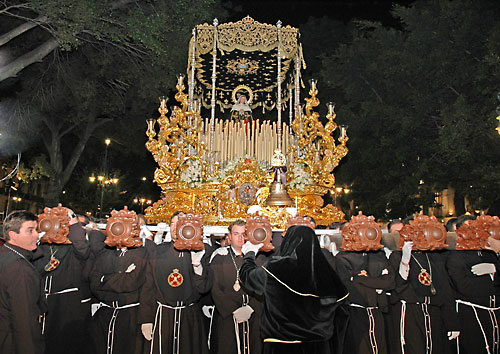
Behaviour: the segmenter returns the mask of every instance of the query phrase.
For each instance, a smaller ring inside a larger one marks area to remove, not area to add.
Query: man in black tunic
[[[92,305],[93,316],[91,326],[91,333],[95,354],[137,354],[142,353],[144,344],[137,316],[139,304],[139,295],[145,279],[148,254],[147,249],[141,246],[136,247],[108,247],[102,250],[98,255],[90,275],[90,282],[91,290],[96,299],[101,302]],[[137,242],[142,245],[139,239],[137,234]]]
[[[28,211],[14,211],[5,219],[3,227],[3,237],[6,242],[0,248],[0,353],[5,354],[44,354],[44,343],[40,318],[47,308],[41,290],[41,277],[31,263],[38,239],[37,224],[37,217]]]
[[[497,255],[494,251],[482,249],[485,245],[483,240],[477,237],[477,229],[469,224],[457,229],[457,251],[451,252],[447,260],[446,265],[452,284],[456,294],[457,308],[462,328],[459,340],[459,348],[461,353],[500,353],[500,330],[499,326],[500,318],[500,287],[496,286],[494,279],[496,272]],[[491,216],[482,216],[477,219],[491,218]]]
[[[215,304],[215,330],[212,336],[212,343],[211,350],[219,354],[256,353],[261,353],[262,347],[262,340],[260,336],[260,324],[261,302],[249,291],[242,286],[239,279],[239,270],[243,260],[242,247],[245,242],[246,223],[240,219],[230,224],[228,238],[230,246],[222,247],[213,252],[209,266],[210,272],[212,298]]]
[[[171,228],[172,242],[165,242],[153,248],[146,276],[145,284],[141,292],[141,304],[139,310],[139,321],[144,338],[149,341],[150,348],[146,353],[183,354],[208,354],[207,338],[205,334],[201,310],[199,304],[200,294],[208,291],[208,280],[205,261],[202,257],[205,250],[197,252],[182,250],[180,251],[174,248],[175,235],[175,227],[179,213],[175,213],[171,220]]]
[[[42,243],[38,249],[44,254],[33,263],[42,276],[42,284],[48,305],[48,310],[44,320],[44,334],[48,354],[84,353],[87,345],[85,335],[87,314],[90,314],[90,299],[88,285],[85,281],[83,271],[90,253],[89,244],[85,237],[85,231],[72,211],[68,209],[70,216],[68,237],[72,244]]]

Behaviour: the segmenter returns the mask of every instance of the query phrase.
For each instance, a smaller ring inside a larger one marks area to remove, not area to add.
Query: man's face
[[[170,230],[171,232],[171,237],[174,242],[177,238],[176,233],[176,223],[178,219],[178,215],[177,215],[171,218]]]
[[[22,224],[18,234],[14,231],[10,231],[9,234],[10,239],[9,243],[27,250],[34,251],[37,247],[37,243],[39,236],[37,229],[37,221],[26,221],[22,223]]]
[[[231,232],[229,233],[228,238],[232,246],[235,250],[240,251],[242,247],[245,242],[246,226],[242,226],[234,225]]]
[[[402,223],[396,223],[391,226],[391,228],[390,232],[392,233],[399,232],[404,226],[404,224]]]

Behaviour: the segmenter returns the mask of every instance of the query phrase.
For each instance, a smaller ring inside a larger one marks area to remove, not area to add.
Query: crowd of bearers
[[[136,235],[131,241],[114,241],[78,218],[68,209],[69,224],[66,242],[48,240],[37,232],[37,216],[25,211],[14,211],[3,223],[3,244],[0,248],[0,352],[10,354],[107,353],[162,353],[177,354],[192,353],[243,354],[312,352],[328,354],[355,353],[389,354],[412,353],[500,353],[499,299],[500,293],[499,258],[500,220],[483,218],[479,227],[470,220],[462,227],[458,223],[456,250],[446,250],[445,239],[432,232],[445,227],[434,219],[421,215],[398,231],[401,238],[399,249],[393,252],[382,246],[370,232],[360,232],[355,218],[343,228],[342,252],[328,236],[318,240],[310,226],[290,227],[284,236],[277,236],[283,243],[272,252],[260,252],[261,245],[245,242],[246,223],[239,220],[229,226],[226,246],[215,247],[205,243],[201,252],[175,249],[178,212],[173,217],[168,237],[155,239],[156,243]],[[473,227],[476,236],[484,223],[497,226],[496,236],[471,247],[471,236],[464,231]],[[209,327],[204,322],[201,300],[202,296],[213,301],[215,308]],[[411,235],[422,224],[431,225],[431,237],[411,239]],[[147,233],[147,226],[143,226],[141,235]]]

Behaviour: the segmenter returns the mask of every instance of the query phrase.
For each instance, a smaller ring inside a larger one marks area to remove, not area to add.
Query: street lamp
[[[133,199],[133,202],[136,204],[140,204],[141,206],[141,214],[143,214],[144,210],[144,204],[150,205],[152,204],[152,200],[144,198],[144,197],[137,197]]]

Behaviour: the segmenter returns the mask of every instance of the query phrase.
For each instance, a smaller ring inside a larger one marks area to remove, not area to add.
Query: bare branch
[[[20,9],[31,9],[31,5],[28,3],[20,3],[22,4],[17,4],[4,7],[5,8],[0,9],[0,15],[11,15],[10,12],[11,10]]]
[[[56,39],[53,38],[48,40],[33,50],[27,53],[16,59],[10,63],[0,68],[0,82],[8,78],[14,77],[21,71],[26,67],[36,62],[40,61],[54,50],[59,46],[59,44]]]
[[[24,33],[33,28],[38,26],[40,22],[45,22],[48,18],[44,16],[39,16],[38,18],[32,21],[30,21],[26,22],[6,33],[1,36],[0,37],[0,46],[1,46],[7,43],[11,40]]]

